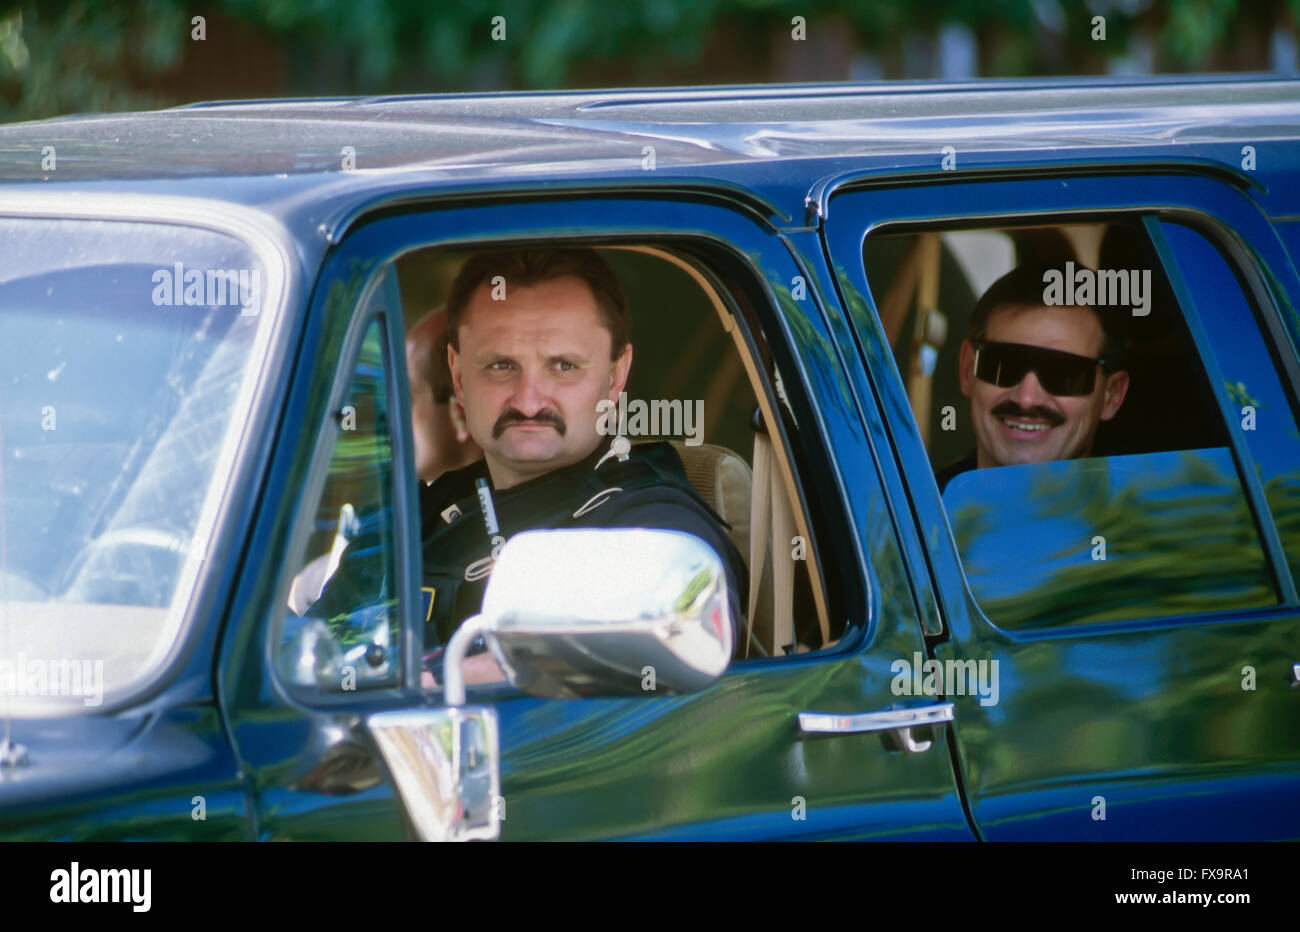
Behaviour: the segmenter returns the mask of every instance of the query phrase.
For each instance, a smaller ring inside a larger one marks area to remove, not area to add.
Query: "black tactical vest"
[[[728,527],[690,485],[678,455],[668,442],[634,445],[626,462],[611,457],[596,467],[607,446],[581,461],[492,495],[499,530],[496,549],[518,531],[602,525],[606,516],[600,512],[622,497],[637,493],[638,501],[669,501],[700,509],[722,528]],[[439,478],[422,498],[425,650],[443,647],[461,622],[479,611],[493,563],[494,543],[488,536],[480,500],[473,490],[475,478],[486,475],[484,464],[478,463]]]

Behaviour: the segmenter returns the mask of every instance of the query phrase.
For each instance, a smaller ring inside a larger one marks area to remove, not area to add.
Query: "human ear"
[[[454,393],[457,399],[463,398],[463,394],[459,359],[459,355],[449,342],[447,349],[448,355],[448,365],[452,380]]]
[[[1108,376],[1103,398],[1103,405],[1100,416],[1100,420],[1110,420],[1116,415],[1122,404],[1130,384],[1129,375],[1126,370],[1120,370]]]
[[[612,401],[617,401],[619,394],[623,391],[630,373],[633,351],[630,341],[625,346],[618,359],[614,361],[611,373],[609,391],[607,397]]]
[[[964,339],[960,348],[958,365],[959,371],[959,383],[962,394],[967,397],[971,397],[974,377],[973,371],[974,367],[975,353],[971,340]]]

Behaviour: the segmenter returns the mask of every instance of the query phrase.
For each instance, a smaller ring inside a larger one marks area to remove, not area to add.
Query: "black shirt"
[[[972,450],[969,454],[950,463],[936,472],[935,476],[941,495],[942,495],[948,483],[957,475],[963,472],[977,468],[977,458],[976,451]]]
[[[609,445],[602,444],[585,459],[491,494],[501,539],[524,530],[567,527],[657,528],[690,533],[711,546],[721,561],[727,580],[734,644],[739,644],[745,628],[741,605],[748,591],[747,565],[728,536],[727,526],[690,485],[678,456],[670,444],[661,442],[633,445],[626,463],[611,457],[596,467]],[[446,473],[428,487],[421,485],[420,498],[426,650],[442,647],[465,619],[479,611],[488,580],[494,542],[488,537],[476,490],[476,479],[491,479],[483,461]],[[334,628],[359,606],[376,602],[376,593],[388,589],[380,565],[382,548],[376,546],[371,531],[351,541],[336,572],[309,614],[329,620]]]

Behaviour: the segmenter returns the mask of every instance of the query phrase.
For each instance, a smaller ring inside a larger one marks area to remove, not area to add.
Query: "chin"
[[[1017,450],[1007,451],[994,457],[997,466],[1010,466],[1027,465],[1045,462],[1050,462],[1062,458],[1053,451],[1039,451]]]

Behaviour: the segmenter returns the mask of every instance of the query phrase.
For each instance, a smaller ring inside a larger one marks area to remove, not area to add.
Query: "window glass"
[[[1068,460],[967,471],[955,477],[945,489],[944,501],[971,592],[987,618],[1002,627],[1049,626],[1167,616],[1263,606],[1276,603],[1263,551],[1228,448]]]
[[[1278,603],[1265,549],[1212,383],[1153,245],[1140,222],[1128,218],[1114,222],[1041,223],[1015,227],[872,234],[863,252],[869,279],[923,440],[927,446],[970,591],[989,620],[1006,628],[1059,626],[1246,609]],[[1221,326],[1238,328],[1253,320],[1235,281],[1220,259],[1218,269],[1207,262],[1193,291],[1233,294],[1216,308]],[[1234,372],[1264,365],[1273,373],[1255,333],[1254,344],[1234,352]],[[1300,468],[1300,449],[1271,447],[1278,476]],[[1287,415],[1289,408],[1272,382],[1265,403]],[[1289,417],[1281,424],[1300,443]]]
[[[399,675],[400,618],[396,574],[396,547],[389,400],[382,319],[377,317],[368,325],[342,407],[332,417],[333,446],[323,491],[309,509],[310,531],[292,566],[299,568],[291,581],[276,661],[281,675],[289,683],[331,691],[397,684]]]
[[[261,362],[270,318],[262,302],[275,283],[245,243],[224,234],[162,224],[0,218],[0,538],[0,696],[9,697],[13,714],[55,714],[83,710],[148,675],[173,650],[192,591],[200,577]],[[34,664],[47,672],[42,685],[27,689],[21,670]]]
[[[1213,354],[1241,432],[1255,464],[1293,574],[1300,580],[1300,438],[1290,401],[1279,378],[1277,364],[1269,352],[1238,278],[1220,251],[1197,231],[1182,225],[1167,223],[1163,227]]]

